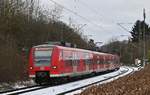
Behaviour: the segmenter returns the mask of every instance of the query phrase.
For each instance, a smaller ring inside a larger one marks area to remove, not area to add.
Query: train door
[[[97,55],[94,54],[93,58],[93,62],[92,67],[93,67],[93,71],[96,72],[97,68]]]
[[[99,65],[99,71],[104,71],[104,60],[103,55],[100,55],[99,58],[99,62],[100,60]]]
[[[103,61],[104,71],[107,69],[106,64],[106,56],[104,54],[103,59]]]
[[[73,68],[73,73],[75,74],[79,71],[77,69],[79,64],[78,61],[77,53],[76,52],[72,52],[72,56],[73,56],[72,60]]]
[[[110,54],[108,62],[109,66],[109,69],[112,70],[114,66],[113,65],[113,56],[111,55]]]
[[[91,63],[90,54],[88,53],[83,53],[82,57],[84,66],[85,66],[86,72],[89,72],[91,69]]]
[[[90,53],[86,52],[83,52],[81,55],[81,62],[83,70],[83,71],[90,72],[88,71],[92,70],[91,65]]]
[[[89,65],[89,69],[92,73],[94,70],[94,61],[95,63],[94,58],[95,57],[94,54],[90,53],[89,54],[89,58],[90,60]]]
[[[107,71],[109,68],[109,57],[108,54],[105,58],[105,65]]]
[[[97,72],[101,71],[100,70],[100,57],[101,56],[97,55]]]
[[[111,63],[111,68],[109,69],[114,69],[114,56],[111,56],[111,61],[110,65]]]
[[[72,51],[67,50],[63,50],[63,56],[64,64],[64,68],[63,72],[68,73],[72,73],[73,69],[73,65],[72,60],[73,58]]]

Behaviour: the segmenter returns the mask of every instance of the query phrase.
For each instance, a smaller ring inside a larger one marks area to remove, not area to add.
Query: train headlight
[[[34,69],[32,68],[34,67],[30,66],[30,70]]]
[[[56,66],[51,67],[54,69],[55,69],[58,67]]]

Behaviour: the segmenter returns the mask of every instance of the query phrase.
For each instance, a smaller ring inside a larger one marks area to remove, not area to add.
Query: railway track
[[[119,75],[122,75],[129,71],[129,68],[127,68],[127,71],[122,72],[117,75],[113,76],[106,77],[106,79],[100,80],[90,84],[88,84],[84,86],[74,89],[57,94],[60,95],[64,95],[65,93],[65,95],[69,94],[70,95],[72,92],[72,95],[76,93],[79,92],[81,92],[78,90],[81,90],[82,88],[82,90],[87,88],[88,87],[95,85],[104,83],[109,82],[113,80],[115,80],[113,79],[119,76],[122,77]],[[131,68],[132,70],[133,71],[128,74],[131,74],[135,71],[133,70],[135,69]],[[74,92],[75,92],[75,93],[74,93]]]
[[[113,78],[119,77],[132,73],[134,71],[133,68],[126,67],[122,67],[122,70],[119,70],[111,73],[98,76],[97,76],[93,78],[89,78],[82,80],[77,81],[68,83],[55,86],[41,86],[37,85],[29,87],[25,87],[25,88],[18,89],[7,91],[2,93],[1,91],[0,94],[2,95],[16,95],[20,94],[25,95],[57,95],[55,94],[61,95],[65,94],[72,93],[78,90],[84,89],[92,85],[99,84],[103,82],[109,81],[115,79]]]
[[[113,79],[129,71],[129,68],[127,68],[127,71],[124,71],[120,73],[117,75],[106,77],[106,79],[101,80],[94,82],[90,84],[88,84],[84,86],[74,89],[60,93],[58,95],[71,94],[71,93],[74,94],[72,93],[76,94],[73,92],[80,92],[76,90],[79,90],[84,89],[93,85],[100,84],[105,82],[115,80]],[[132,68],[132,72],[130,74],[134,71]]]
[[[0,95],[12,95],[19,94],[27,92],[36,90],[44,88],[46,88],[38,85],[32,85],[34,86],[30,86],[16,89],[9,90],[0,92]]]

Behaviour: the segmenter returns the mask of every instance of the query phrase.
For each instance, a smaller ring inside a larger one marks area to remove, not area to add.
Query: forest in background
[[[150,61],[150,27],[146,22],[139,20],[137,20],[134,24],[130,32],[131,36],[128,40],[120,41],[116,38],[111,39],[109,43],[108,41],[108,44],[103,45],[100,50],[100,51],[114,54],[118,54],[120,57],[121,63],[123,63],[125,65],[132,65],[130,64],[134,65],[135,61],[135,59],[137,59],[141,60],[141,65],[143,65],[142,62],[143,64],[144,48],[144,41],[145,43],[145,58],[146,62]],[[145,32],[145,36],[144,34]]]
[[[0,82],[11,82],[19,80],[27,80],[28,78],[27,73],[28,57],[28,53],[30,48],[35,45],[41,44],[48,41],[64,41],[72,43],[74,43],[80,48],[87,48],[87,39],[86,39],[82,37],[82,33],[78,30],[78,27],[72,27],[59,20],[61,16],[61,11],[63,10],[59,6],[55,6],[49,10],[43,10],[38,4],[37,0],[0,0],[0,73],[1,79],[0,77]]]

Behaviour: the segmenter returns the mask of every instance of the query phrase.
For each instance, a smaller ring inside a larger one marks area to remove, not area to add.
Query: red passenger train
[[[119,56],[110,54],[98,52],[88,50],[80,49],[75,48],[67,47],[56,45],[42,44],[44,45],[40,45],[32,47],[29,58],[29,77],[35,79],[36,83],[40,83],[39,84],[48,80],[53,79],[67,78],[76,77],[92,73],[104,72],[103,71],[119,69],[120,66],[119,61]]]

